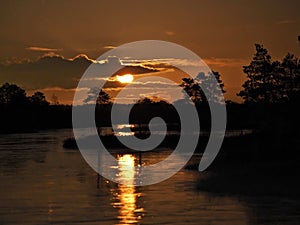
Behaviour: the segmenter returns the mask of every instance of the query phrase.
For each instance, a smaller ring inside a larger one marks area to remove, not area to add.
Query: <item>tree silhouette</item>
[[[111,98],[106,92],[101,89],[99,93],[99,91],[97,87],[93,87],[95,88],[91,88],[88,93],[88,97],[84,100],[84,103],[91,103],[95,102],[96,99],[96,105],[105,104],[110,104],[111,102]]]
[[[196,103],[201,103],[209,101],[215,103],[219,103],[222,96],[219,96],[220,93],[225,93],[223,80],[222,82],[221,77],[221,76],[218,72],[214,71],[212,71],[207,74],[203,73],[204,72],[199,73],[195,79],[189,78],[183,78],[182,81],[183,81],[180,85],[183,89],[188,95],[191,100]]]
[[[243,67],[243,71],[246,75],[247,79],[243,85],[242,84],[243,89],[237,95],[243,98],[245,103],[261,103],[268,104],[275,103],[284,102],[291,99],[298,93],[300,88],[299,83],[299,78],[300,74],[299,70],[300,66],[299,59],[295,58],[293,55],[289,54],[284,58],[282,62],[276,61],[271,62],[271,57],[268,53],[267,49],[264,48],[263,45],[255,44],[256,52],[252,60],[249,65]]]
[[[155,117],[159,117],[163,119],[167,124],[175,123],[179,121],[178,115],[176,110],[173,105],[164,99],[160,97],[154,96],[146,96],[148,97],[144,97],[140,98],[132,108],[130,112],[130,123],[137,124],[148,124],[151,119]]]
[[[154,96],[147,96],[149,97],[144,97],[139,99],[136,103],[137,104],[153,104],[155,103],[160,104],[168,104],[166,105],[170,104],[165,100],[161,98]]]
[[[297,58],[292,54],[288,53],[283,59],[281,64],[282,70],[282,84],[284,91],[284,97],[288,100],[292,100],[299,96],[300,88],[300,60]]]
[[[203,73],[199,73],[196,79],[200,84],[202,89],[203,96],[205,96],[205,98],[203,99],[207,102],[208,101],[212,103],[221,103],[221,102],[223,98],[222,94],[227,92],[224,90],[224,86],[225,86],[222,80],[221,81],[221,76],[218,72],[212,71],[207,74]]]
[[[258,102],[266,99],[265,93],[266,81],[265,83],[267,74],[269,74],[271,65],[271,56],[269,55],[267,50],[262,47],[264,46],[257,44],[255,44],[256,50],[256,52],[250,65],[246,66],[243,67],[243,72],[247,75],[247,79],[243,85],[241,86],[245,89],[241,91],[237,94],[237,95],[243,98],[246,103],[251,102]]]
[[[14,84],[4,83],[0,88],[0,104],[11,105],[20,105],[25,104],[29,101],[27,99],[25,90]]]
[[[205,96],[204,96],[202,91],[198,82],[192,78],[183,78],[182,81],[183,81],[179,86],[183,88],[183,89],[187,94],[191,100],[195,103],[199,103],[205,100]]]
[[[29,98],[30,103],[36,106],[48,106],[49,104],[49,102],[47,101],[45,96],[44,93],[38,91],[36,92],[30,97]]]

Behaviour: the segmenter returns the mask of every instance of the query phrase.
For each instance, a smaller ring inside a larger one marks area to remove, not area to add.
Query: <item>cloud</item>
[[[61,49],[50,48],[44,47],[30,46],[31,47],[27,47],[26,50],[34,51],[43,52],[54,52],[61,51]]]
[[[109,57],[107,60],[97,61],[84,54],[79,54],[72,58],[66,58],[54,52],[47,52],[43,55],[35,60],[15,60],[5,64],[0,64],[0,84],[7,82],[16,84],[28,91],[39,90],[46,92],[49,95],[54,92],[61,93],[60,99],[64,94],[69,93],[68,102],[71,98],[71,93],[75,91],[79,81],[86,70],[92,63],[101,70],[106,64],[115,63],[122,64],[117,57]],[[116,73],[121,74],[130,73],[135,74],[143,74],[157,71],[137,66],[125,66]],[[117,82],[107,82],[110,83],[107,87],[116,87],[121,85]],[[91,87],[95,82],[92,80],[87,80],[88,87]]]
[[[171,31],[165,31],[165,34],[169,36],[174,36],[175,34],[175,32]]]
[[[172,87],[177,86],[179,85],[175,83],[170,81],[171,82],[165,82],[161,81],[157,80],[159,81],[143,81],[145,82],[137,81],[132,83],[131,86],[135,88],[139,88],[142,84],[142,86],[148,86],[147,87],[152,89],[159,88],[174,88]],[[146,87],[142,87],[144,88]]]
[[[181,59],[173,58],[163,58],[161,59],[139,60],[131,60],[133,59],[122,60],[122,63],[128,65],[139,65],[148,68],[156,69],[161,71],[162,70],[178,67],[195,67],[204,66],[202,62],[198,60]],[[237,58],[218,58],[212,57],[210,58],[204,58],[202,59],[206,64],[214,66],[223,67],[233,67],[243,65],[245,65],[249,63],[249,59]]]
[[[44,53],[41,57],[38,58],[52,57],[59,57],[63,59],[65,57],[58,55],[60,54],[58,54],[54,52],[46,52],[48,53]]]
[[[209,66],[226,67],[233,67],[237,66],[246,65],[250,62],[249,61],[248,59],[234,58],[205,58],[207,59],[203,59]]]
[[[292,20],[281,20],[283,21],[279,21],[277,24],[281,25],[284,24],[293,24],[297,22],[298,21]]]
[[[167,88],[165,87],[143,87],[145,86],[134,87],[132,84],[131,87],[122,90],[122,92],[120,95],[114,96],[114,100],[118,103],[130,103],[130,102],[139,100],[142,97],[153,97],[153,96],[165,99],[169,102],[173,102],[183,97],[181,89],[177,86]]]
[[[13,60],[8,64],[0,64],[0,84],[5,82],[14,83],[31,92],[35,90],[42,90],[49,98],[53,92],[58,95],[62,102],[66,99],[70,103],[78,83],[86,69],[93,63],[101,69],[108,63],[120,63],[125,67],[111,76],[112,78],[117,74],[119,75],[128,73],[132,73],[136,78],[141,78],[145,76],[161,76],[173,80],[179,84],[181,81],[181,77],[186,75],[181,71],[174,69],[174,66],[192,66],[199,65],[199,62],[182,59],[167,58],[163,59],[155,59],[141,60],[125,59],[119,60],[118,58],[112,57],[105,59],[100,62],[93,59],[84,54],[77,55],[72,58],[66,58],[54,52],[45,52],[45,54],[35,60]],[[241,66],[249,64],[249,60],[236,58],[208,58],[203,61],[216,70],[237,68],[240,70]],[[137,80],[132,84],[132,88],[138,93],[146,93],[154,91],[158,88],[162,90],[171,90],[175,85],[159,81],[142,82]],[[96,79],[101,79],[106,82],[105,87],[107,91],[116,92],[120,91],[125,85],[123,85],[113,79],[109,80],[105,77],[95,78],[87,81],[87,87],[93,86]],[[223,76],[225,83],[227,78]],[[82,90],[83,94],[88,90]],[[230,82],[229,77],[227,82]]]
[[[32,61],[22,61],[17,63],[5,64],[0,64],[0,83],[8,82],[17,84],[28,90],[35,89],[41,89],[51,87],[73,88],[77,86],[77,83],[86,69],[94,61],[85,55],[79,55],[71,59],[67,59],[57,54],[53,53],[47,53],[41,57],[36,60]]]
[[[89,61],[92,63],[105,63],[102,61],[97,61],[91,58],[90,58],[85,54],[80,54],[76,55],[74,58],[68,59],[71,61],[76,61],[77,59],[82,60],[80,59],[84,60]]]
[[[129,90],[146,90],[163,89],[163,90],[167,89],[171,89],[178,86],[178,84],[172,82],[166,83],[168,82],[154,81],[150,81],[142,82],[138,81],[136,82],[132,82],[129,87],[125,85],[123,86],[117,85],[119,84],[111,85],[106,85],[104,88],[104,90],[109,91],[120,91],[124,89],[125,88]]]
[[[42,89],[40,89],[41,91],[50,92],[50,91],[55,92],[63,92],[61,91],[66,92],[75,92],[76,90],[76,88],[64,88],[60,87],[56,86],[58,87],[49,87]]]
[[[105,49],[113,49],[117,47],[115,46],[111,45],[107,45],[102,47]]]
[[[126,65],[139,65],[144,67],[157,69],[160,70],[169,68],[173,68],[177,66],[185,66],[198,67],[201,63],[201,61],[197,60],[198,61],[186,59],[170,58],[160,58],[158,59],[152,59],[140,60],[130,59],[122,60],[122,63]]]

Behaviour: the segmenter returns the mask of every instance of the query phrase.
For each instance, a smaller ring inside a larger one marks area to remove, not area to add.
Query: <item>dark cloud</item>
[[[17,84],[28,90],[39,89],[43,89],[51,87],[59,87],[69,89],[77,87],[77,84],[84,72],[91,63],[97,63],[99,66],[99,70],[103,63],[120,63],[118,59],[109,58],[106,62],[97,62],[86,55],[82,54],[70,59],[68,59],[54,53],[47,53],[47,54],[34,61],[21,61],[8,64],[0,64],[0,83],[8,82]],[[141,66],[125,66],[115,73],[119,75],[130,73],[133,74],[142,74],[158,71],[154,69],[145,68]]]
[[[41,89],[54,86],[66,88],[70,88],[75,87],[82,74],[85,70],[92,62],[88,57],[82,55],[73,59],[66,59],[62,56],[51,54],[53,55],[46,55],[42,57],[35,61],[30,61],[5,65],[4,64],[0,65],[0,71],[1,75],[0,80],[1,83],[5,82],[9,82],[18,84],[27,89]]]

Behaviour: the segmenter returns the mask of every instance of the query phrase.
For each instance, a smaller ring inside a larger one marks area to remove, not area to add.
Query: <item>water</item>
[[[254,197],[218,195],[199,191],[196,187],[201,180],[203,175],[196,171],[182,170],[169,179],[159,184],[142,187],[126,186],[113,183],[101,178],[97,189],[97,175],[85,162],[78,151],[62,149],[62,141],[66,138],[71,136],[71,130],[55,130],[45,132],[18,134],[0,135],[0,224],[110,224],[209,224],[214,225],[271,224],[299,224],[300,218],[300,205],[299,200],[281,197],[274,197],[264,196]],[[118,157],[119,179],[129,179],[135,176],[131,169],[137,160],[131,155],[124,155]],[[148,155],[143,158],[144,163],[151,163],[152,159],[157,161],[166,157],[167,152],[162,152],[154,155]]]

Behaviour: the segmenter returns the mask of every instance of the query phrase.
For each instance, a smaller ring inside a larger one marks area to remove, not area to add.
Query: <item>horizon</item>
[[[59,104],[72,105],[75,91],[77,86],[75,86],[77,81],[73,79],[69,81],[64,80],[61,85],[59,80],[54,82],[54,84],[49,86],[49,80],[40,79],[40,75],[41,65],[46,68],[41,75],[43,75],[54,78],[64,76],[72,79],[72,77],[78,79],[84,72],[90,64],[95,63],[102,64],[109,59],[97,61],[97,59],[90,58],[87,54],[79,54],[71,58],[66,58],[57,54],[49,54],[47,53],[38,57],[34,60],[27,60],[19,61],[15,60],[0,63],[0,71],[2,70],[6,76],[1,76],[0,81],[1,85],[7,82],[10,83],[15,84],[25,89],[28,96],[33,94],[35,92],[40,91],[44,93],[47,99],[50,103],[54,94],[58,98]],[[253,48],[253,53],[247,62],[245,61],[240,61],[236,64],[240,64],[240,78],[236,80],[240,85],[235,88],[231,88],[227,80],[228,78],[220,71],[228,69],[226,66],[226,58],[224,62],[216,62],[215,59],[202,59],[210,68],[212,71],[216,71],[220,73],[225,86],[226,93],[224,94],[225,100],[229,100],[238,103],[242,103],[242,98],[236,95],[242,89],[242,85],[245,81],[246,77],[242,70],[242,67],[247,65],[251,62],[251,58],[254,54],[254,46]],[[147,68],[148,65],[143,64],[151,63],[151,59],[143,61],[141,59],[139,63],[135,63],[134,60],[129,64],[127,59],[118,59],[124,67],[128,66],[143,67]],[[52,69],[58,72],[58,76],[52,76],[56,72],[48,71],[47,70],[53,63],[57,63]],[[62,74],[59,71],[64,69],[68,63],[73,63],[68,65],[67,74]],[[178,68],[173,68],[177,71],[169,71],[170,75],[178,73]],[[25,76],[31,72],[31,78],[35,75],[36,77],[31,80]],[[218,64],[225,69],[214,70],[218,67]],[[125,101],[124,104],[131,104],[131,101]],[[165,68],[157,68],[160,69],[168,69],[167,63]],[[286,54],[282,58],[278,59],[271,58],[273,60],[281,60]],[[20,66],[24,69],[23,71],[20,71]],[[147,72],[143,73],[146,77]],[[140,75],[134,73],[131,75]],[[76,73],[76,77],[72,75]],[[36,82],[38,78],[40,81]],[[153,69],[157,69],[154,66]],[[73,72],[77,70],[79,72]],[[190,75],[186,75],[187,78]],[[67,87],[61,87],[65,85]]]

